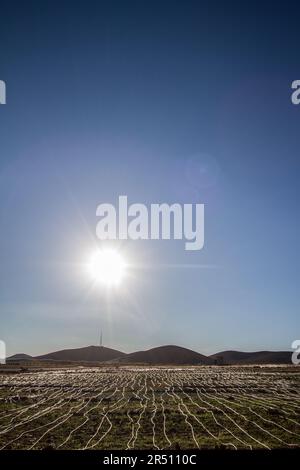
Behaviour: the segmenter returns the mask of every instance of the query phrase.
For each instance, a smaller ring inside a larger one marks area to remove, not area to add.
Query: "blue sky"
[[[296,2],[280,6],[257,2],[217,2],[212,6],[190,1],[174,2],[42,2],[11,2],[1,7],[0,50],[0,78],[7,83],[7,105],[0,107],[0,338],[6,341],[8,353],[23,352],[37,354],[63,348],[96,344],[102,326],[105,345],[128,351],[166,344],[179,344],[207,354],[226,349],[289,349],[292,341],[299,337],[299,154],[300,108],[291,104],[291,82],[299,78],[299,31],[297,25]],[[182,241],[127,241],[120,248],[127,259],[146,267],[132,274],[124,287],[107,300],[103,291],[92,289],[81,267],[88,253],[95,248],[96,206],[102,202],[116,203],[120,194],[127,194],[130,202],[205,203],[205,246],[200,252],[186,252]],[[187,264],[208,266],[186,268]],[[204,165],[207,177],[200,177]]]

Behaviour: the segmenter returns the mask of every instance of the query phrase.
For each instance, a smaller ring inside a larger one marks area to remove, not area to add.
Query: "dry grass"
[[[149,368],[145,367],[95,368],[66,368],[18,374],[0,374],[0,449],[127,449],[218,448],[239,449],[300,447],[300,401],[298,368],[284,367],[204,367],[187,368]]]

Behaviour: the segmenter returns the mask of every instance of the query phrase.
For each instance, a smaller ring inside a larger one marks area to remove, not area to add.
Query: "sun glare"
[[[105,250],[99,250],[93,255],[89,264],[89,269],[92,279],[105,285],[108,287],[117,286],[121,283],[125,275],[126,267],[125,261],[122,257],[118,252],[114,250],[107,249]]]

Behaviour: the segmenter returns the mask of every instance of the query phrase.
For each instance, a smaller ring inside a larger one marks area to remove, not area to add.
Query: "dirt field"
[[[300,371],[298,367],[215,367],[204,366],[191,368],[150,368],[142,367],[53,369],[44,371],[0,375],[0,449],[168,449],[213,448],[243,449],[300,447]]]

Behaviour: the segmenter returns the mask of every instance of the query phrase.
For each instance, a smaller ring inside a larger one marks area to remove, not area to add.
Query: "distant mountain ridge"
[[[7,358],[7,362],[37,361],[78,362],[97,362],[117,364],[153,364],[188,365],[239,365],[272,364],[291,364],[291,352],[287,351],[260,351],[252,352],[234,351],[228,350],[207,356],[186,348],[174,345],[166,345],[153,348],[143,351],[138,351],[127,354],[118,350],[101,346],[90,346],[72,349],[65,349],[34,357],[24,354],[16,354]]]
[[[231,351],[225,351],[209,356],[213,359],[219,362],[224,362],[222,363],[232,365],[237,364],[291,364],[291,352],[285,351],[259,351],[253,352]]]
[[[154,348],[144,351],[139,351],[128,354],[117,359],[113,362],[126,363],[134,363],[167,364],[204,364],[206,365],[213,364],[213,362],[210,358],[199,353],[186,348],[181,347],[173,345],[167,345]]]
[[[35,359],[44,360],[71,361],[103,362],[111,360],[126,355],[123,352],[113,349],[101,346],[90,346],[74,349],[67,349],[54,352],[36,357]]]
[[[34,360],[34,357],[23,353],[18,353],[8,358],[7,359],[7,360],[16,361],[27,361]]]

